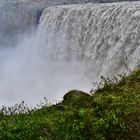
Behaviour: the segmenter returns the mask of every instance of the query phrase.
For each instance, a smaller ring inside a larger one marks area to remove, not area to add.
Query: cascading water
[[[4,104],[8,105],[16,103],[22,100],[31,105],[35,105],[45,96],[49,101],[58,100],[70,89],[76,89],[90,91],[91,87],[91,83],[99,80],[101,75],[108,76],[110,77],[122,72],[127,72],[131,69],[135,68],[138,63],[140,48],[139,42],[140,20],[140,2],[134,2],[132,3],[124,3],[102,4],[84,4],[64,6],[59,6],[46,8],[41,16],[40,23],[37,30],[18,34],[18,38],[16,38],[16,45],[9,47],[4,47],[0,52],[0,104]],[[35,22],[36,20],[30,20]]]
[[[0,39],[1,45],[10,45],[15,42],[18,35],[24,32],[27,32],[30,28],[34,28],[38,23],[40,16],[43,10],[44,9],[49,6],[52,6],[66,4],[81,3],[94,2],[95,0],[55,0],[0,0],[0,19],[1,17],[0,24]]]
[[[95,76],[99,77],[101,75],[112,76],[117,73],[126,72],[130,69],[133,69],[136,65],[138,59],[139,61],[140,41],[140,2],[132,3],[127,3],[100,4],[75,5],[52,7],[48,8],[44,11],[40,20],[40,26],[39,24],[41,39],[42,37],[44,41],[42,45],[46,43],[46,46],[53,46],[52,52],[48,54],[57,59],[71,59],[75,58],[83,61],[90,77],[94,79],[96,78]],[[52,34],[49,34],[49,40],[47,32]]]

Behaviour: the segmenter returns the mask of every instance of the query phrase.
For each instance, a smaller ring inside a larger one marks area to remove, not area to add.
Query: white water
[[[65,6],[49,7],[43,13],[37,31],[35,30],[21,34],[19,33],[16,39],[16,45],[0,49],[0,104],[10,105],[24,100],[27,104],[34,105],[38,104],[41,99],[45,96],[49,101],[60,100],[67,91],[71,89],[78,89],[88,91],[91,89],[91,83],[99,80],[101,75],[108,76],[113,76],[119,73],[129,71],[129,68],[133,69],[137,64],[140,52],[140,40],[139,36],[140,26],[140,2],[136,2],[132,3],[120,3],[95,5],[91,4],[86,4]]]
[[[12,44],[16,42],[15,39],[16,41],[17,34],[23,33],[24,32],[37,25],[41,14],[44,8],[51,6],[67,4],[80,3],[94,2],[94,0],[0,0],[0,41],[1,45],[8,45],[12,43]],[[7,41],[8,38],[8,43]]]
[[[126,72],[129,68],[133,69],[136,65],[139,58],[140,44],[140,3],[138,2],[132,3],[127,3],[102,4],[75,5],[52,7],[48,8],[44,11],[40,21],[40,32],[41,38],[45,38],[43,43],[46,44],[50,43],[49,45],[54,47],[52,54],[52,56],[57,58],[71,59],[76,58],[81,60],[85,62],[86,68],[90,71],[89,75],[95,79],[95,76],[104,75],[111,76],[117,73]],[[51,39],[47,40],[47,37],[44,36],[51,32]]]

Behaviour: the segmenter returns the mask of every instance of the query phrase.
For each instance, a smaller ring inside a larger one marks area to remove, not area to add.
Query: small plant
[[[54,105],[49,105],[46,98],[44,98],[44,102],[42,102],[35,108],[30,108],[23,102],[22,102],[11,107],[2,106],[0,110],[0,140],[63,140],[127,140],[138,139],[140,136],[139,129],[140,131],[140,70],[136,70],[128,76],[124,75],[120,75],[119,79],[115,78],[110,80],[102,77],[102,83],[99,84],[99,88],[91,95],[75,90],[68,92],[70,95],[66,94],[63,101]],[[84,93],[82,97],[80,93]]]

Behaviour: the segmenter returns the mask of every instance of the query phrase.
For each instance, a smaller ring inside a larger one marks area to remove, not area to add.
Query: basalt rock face
[[[0,38],[0,46],[5,45],[9,43],[12,47],[12,43],[15,42],[16,42],[17,35],[20,35],[31,30],[36,27],[39,21],[41,14],[43,10],[46,6],[45,4],[41,3],[17,2],[0,2]]]

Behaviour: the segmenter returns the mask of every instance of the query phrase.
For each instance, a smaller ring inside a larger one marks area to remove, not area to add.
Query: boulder
[[[63,102],[62,103],[70,104],[76,106],[80,107],[84,107],[91,106],[92,100],[92,96],[89,94],[85,92],[77,90],[72,90],[70,91],[63,96]]]

